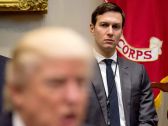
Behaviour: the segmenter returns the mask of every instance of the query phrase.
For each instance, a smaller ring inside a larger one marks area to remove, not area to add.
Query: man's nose
[[[111,37],[113,36],[114,32],[112,27],[110,25],[107,30],[107,35]]]
[[[65,94],[66,99],[68,103],[73,104],[78,102],[80,97],[80,92],[78,87],[75,83],[75,82],[72,83],[68,85],[70,86],[68,86],[66,91]]]

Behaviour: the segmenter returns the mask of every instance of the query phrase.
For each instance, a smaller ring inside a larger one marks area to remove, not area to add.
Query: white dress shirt
[[[116,66],[117,60],[117,52],[115,51],[114,55],[111,57],[107,59],[112,59],[113,61],[111,66],[113,71],[113,73],[115,73],[116,70],[116,72],[115,79],[116,86],[118,98],[119,112],[120,118],[120,122],[121,126],[126,126],[125,118],[124,114],[123,103],[122,99],[121,84],[120,79],[119,68],[118,63]],[[103,81],[106,94],[108,97],[109,91],[108,93],[108,88],[106,74],[106,65],[103,61],[105,58],[106,60],[106,58],[98,53],[94,50],[94,53],[100,68],[101,73]]]
[[[13,111],[12,120],[12,125],[15,126],[25,126],[22,119],[21,118],[19,114],[20,113],[14,112]]]

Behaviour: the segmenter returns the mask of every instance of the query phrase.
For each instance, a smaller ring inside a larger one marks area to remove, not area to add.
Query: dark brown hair
[[[91,22],[94,26],[96,23],[98,14],[99,15],[101,15],[107,12],[113,11],[114,12],[119,12],[121,14],[122,18],[122,28],[124,26],[125,20],[125,15],[123,11],[118,5],[114,3],[109,2],[107,3],[103,3],[98,6],[93,12],[91,18]]]

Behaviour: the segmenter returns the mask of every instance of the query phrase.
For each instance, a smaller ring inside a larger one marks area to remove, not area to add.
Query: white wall
[[[59,26],[70,27],[78,31],[79,32],[90,41],[91,36],[89,32],[89,28],[90,18],[92,12],[95,8],[96,6],[102,2],[102,0],[48,0],[49,7],[48,8],[48,13],[43,15],[35,14],[0,14],[0,55],[10,56],[10,52],[13,47],[16,43],[19,38],[27,31],[40,27],[47,26]]]

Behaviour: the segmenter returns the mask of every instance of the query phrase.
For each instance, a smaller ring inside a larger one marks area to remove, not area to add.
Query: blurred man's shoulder
[[[10,112],[2,112],[0,115],[0,126],[12,126],[12,113]]]
[[[9,58],[4,56],[0,55],[0,64],[4,63],[9,60]]]

